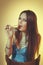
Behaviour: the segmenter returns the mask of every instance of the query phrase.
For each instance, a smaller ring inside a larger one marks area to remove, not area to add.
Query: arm
[[[13,38],[10,38],[9,41],[10,42],[6,44],[6,49],[5,47],[6,53],[6,54],[8,57],[12,54],[12,50]]]
[[[11,30],[13,29],[10,28],[10,30],[8,26],[8,29],[6,29],[8,37],[8,41],[6,45],[5,52],[6,50],[6,55],[9,57],[12,53],[12,47],[14,40],[15,36],[15,32]]]

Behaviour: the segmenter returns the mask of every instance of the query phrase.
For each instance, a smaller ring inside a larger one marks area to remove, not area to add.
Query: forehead
[[[26,13],[23,13],[19,16],[22,18],[27,19],[27,17]]]

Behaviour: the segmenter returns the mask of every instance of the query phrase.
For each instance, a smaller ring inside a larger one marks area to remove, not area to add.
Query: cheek
[[[22,27],[22,28],[25,32],[27,28],[27,24],[23,24]]]

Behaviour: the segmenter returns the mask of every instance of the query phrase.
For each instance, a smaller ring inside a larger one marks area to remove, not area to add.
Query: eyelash
[[[28,20],[23,19],[23,21],[27,22],[26,21]],[[21,20],[21,17],[19,17],[19,20]]]

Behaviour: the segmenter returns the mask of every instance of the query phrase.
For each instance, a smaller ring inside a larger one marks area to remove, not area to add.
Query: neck
[[[22,32],[22,36],[25,36],[27,34],[24,32]]]

